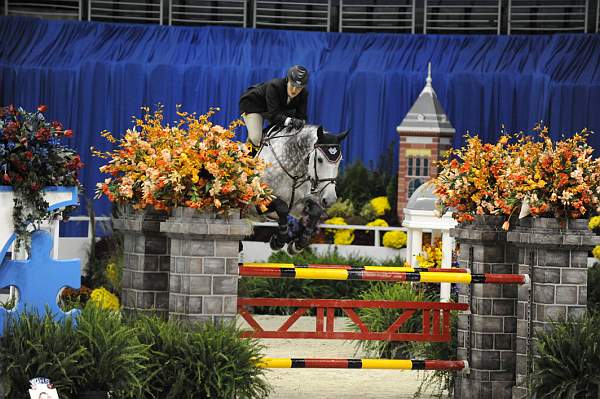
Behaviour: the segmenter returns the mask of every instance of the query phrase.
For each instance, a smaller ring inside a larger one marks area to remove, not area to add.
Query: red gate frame
[[[464,303],[416,302],[406,302],[383,300],[350,300],[328,299],[296,299],[274,298],[238,298],[237,306],[238,312],[248,323],[254,331],[243,331],[241,337],[266,338],[277,338],[298,339],[302,338],[319,339],[379,340],[402,341],[449,342],[451,337],[450,324],[450,311],[464,311],[469,309],[469,305]],[[275,331],[266,331],[258,322],[250,312],[248,308],[254,306],[266,306],[295,307],[299,308]],[[353,309],[358,308],[400,309],[405,310],[385,331],[381,332],[370,331]],[[288,331],[293,324],[311,308],[316,308],[315,331]],[[356,324],[360,332],[334,331],[335,309],[340,309]],[[417,333],[398,333],[399,328],[417,311],[423,311],[422,331]]]

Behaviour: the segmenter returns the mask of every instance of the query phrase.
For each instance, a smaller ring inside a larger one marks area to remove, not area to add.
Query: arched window
[[[417,188],[425,182],[427,180],[420,178],[416,178],[409,181],[408,190],[408,198],[410,198]]]

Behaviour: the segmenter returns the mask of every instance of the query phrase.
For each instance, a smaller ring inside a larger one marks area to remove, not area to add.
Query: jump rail
[[[303,264],[281,263],[245,263],[238,265],[241,266],[247,267],[278,268],[298,269],[302,268],[317,269],[335,269],[356,270],[379,271],[408,272],[438,272],[461,273],[466,273],[468,269],[454,268],[417,268],[402,266],[357,266],[353,265],[319,264]]]
[[[240,266],[239,271],[240,276],[251,277],[286,278],[325,280],[353,280],[376,281],[414,282],[435,283],[481,284],[529,284],[529,279],[527,275],[515,274],[479,274],[444,272],[409,272],[377,271],[354,269],[335,269],[268,267],[254,267]]]
[[[335,359],[287,358],[261,358],[258,363],[259,367],[266,368],[326,368],[349,369],[385,369],[408,370],[463,370],[463,372],[467,372],[469,368],[468,362],[463,360],[454,361],[448,360],[411,360],[389,359]]]
[[[450,325],[451,311],[464,311],[470,309],[466,303],[416,302],[407,302],[383,300],[349,300],[327,299],[296,299],[274,298],[237,298],[238,314],[242,316],[254,330],[242,332],[242,337],[267,338],[291,338],[372,340],[448,342],[451,337]],[[275,331],[266,331],[258,322],[250,312],[248,308],[256,306],[295,307],[299,308]],[[353,309],[357,308],[399,309],[404,310],[390,326],[383,332],[370,331]],[[315,331],[289,331],[296,321],[309,310],[316,309]],[[335,331],[335,309],[341,309],[344,314],[353,321],[360,331]],[[422,312],[421,332],[405,333],[397,332],[417,311]]]

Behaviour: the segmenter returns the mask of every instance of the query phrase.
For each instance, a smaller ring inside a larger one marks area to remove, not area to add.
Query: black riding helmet
[[[308,72],[305,67],[298,65],[290,67],[287,73],[287,77],[288,81],[295,87],[305,87],[308,82]]]

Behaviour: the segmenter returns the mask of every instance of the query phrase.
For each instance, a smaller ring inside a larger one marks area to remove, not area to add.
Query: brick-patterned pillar
[[[169,266],[170,265],[168,237],[160,232],[160,222],[166,220],[167,214],[148,210],[136,212],[127,209],[119,219],[113,219],[113,228],[122,232],[124,239],[124,267],[122,281],[122,304],[124,310],[151,311],[155,312],[162,317],[167,318],[168,308]]]
[[[459,314],[458,333],[458,359],[469,361],[470,373],[457,376],[454,397],[462,399],[510,399],[515,377],[515,347],[517,286],[510,285],[472,284],[474,285],[461,285],[459,299],[460,303],[469,303],[472,312]],[[516,271],[518,250],[506,242],[506,233],[501,228],[503,218],[491,216],[479,216],[472,224],[464,224],[450,231],[460,246],[459,260],[461,267],[470,269],[472,273],[496,273],[511,274]]]
[[[178,208],[173,211],[173,216],[161,224],[161,231],[167,234],[171,241],[171,255],[169,301],[169,318],[191,321],[210,321],[217,322],[234,320],[237,313],[237,298],[239,243],[244,237],[251,234],[252,226],[245,220],[239,218],[239,212],[233,211],[229,218],[224,219],[209,211],[202,212],[189,208]]]
[[[544,330],[552,320],[558,321],[580,317],[585,312],[587,304],[587,252],[600,242],[600,238],[588,230],[587,220],[568,220],[563,229],[555,218],[527,218],[521,220],[515,230],[508,233],[508,241],[519,247],[519,273],[530,275],[531,287],[524,286],[520,287],[517,309],[517,336],[516,385],[513,390],[513,399],[530,398],[527,387],[528,378],[533,369],[533,359],[535,355],[535,333]]]

